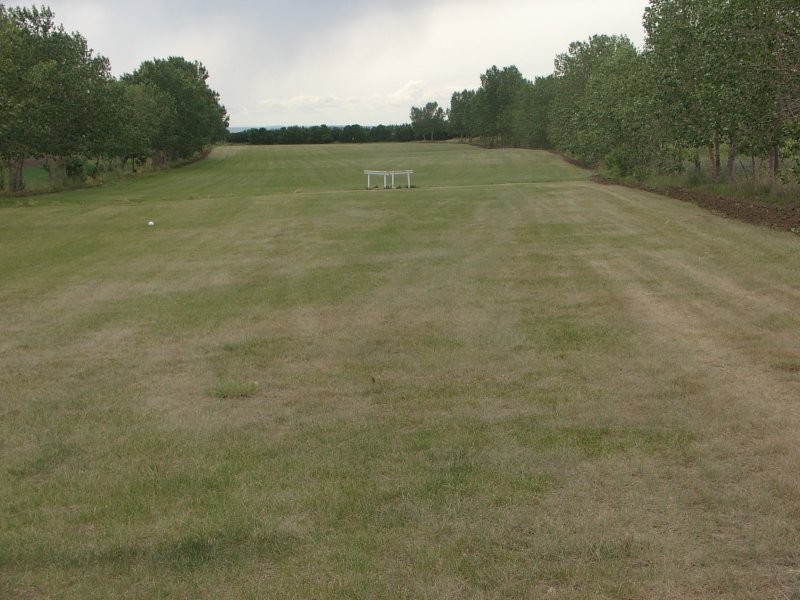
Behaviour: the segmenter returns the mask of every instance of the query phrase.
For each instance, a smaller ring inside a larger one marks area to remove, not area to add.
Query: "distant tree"
[[[344,143],[364,143],[369,139],[367,130],[359,124],[353,124],[344,127],[341,134],[340,141]]]
[[[270,145],[276,143],[276,139],[273,131],[267,129],[262,127],[262,128],[247,130],[244,134],[248,143],[262,145]]]
[[[448,114],[449,128],[451,135],[459,137],[458,139],[471,138],[475,135],[474,110],[474,106],[475,90],[464,90],[460,92],[454,92],[451,97],[451,102]]]
[[[395,142],[413,141],[414,133],[410,124],[396,125],[380,125],[369,127],[356,124],[343,127],[330,127],[326,125],[305,127],[301,126],[293,126],[270,130],[263,128],[246,130],[229,134],[228,139],[231,143],[240,143],[257,145],[274,144],[311,144],[346,143]]]
[[[398,142],[409,142],[414,140],[414,132],[413,128],[409,122],[405,124],[397,125],[393,126],[394,128],[394,140]]]
[[[381,124],[371,128],[369,134],[369,138],[371,142],[387,142],[392,141],[393,132],[392,128],[386,126]]]
[[[307,139],[309,144],[327,144],[333,142],[333,136],[331,130],[328,126],[324,124],[320,126],[314,126],[308,129]]]
[[[281,128],[280,133],[280,139],[282,144],[294,145],[306,143],[309,143],[309,139],[307,134],[308,130],[299,126],[292,126]]]
[[[429,102],[423,107],[412,107],[410,117],[412,126],[416,136],[424,140],[428,134],[431,141],[445,137],[446,133],[446,126],[445,113],[443,108],[439,106],[437,102]]]

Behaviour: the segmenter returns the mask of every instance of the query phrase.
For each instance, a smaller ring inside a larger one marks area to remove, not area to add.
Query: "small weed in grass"
[[[800,373],[800,360],[780,360],[782,361],[777,361],[772,364],[773,368],[779,371],[791,373]]]
[[[256,394],[259,388],[258,382],[246,380],[230,379],[218,382],[210,391],[211,395],[219,399],[242,399],[251,397]]]

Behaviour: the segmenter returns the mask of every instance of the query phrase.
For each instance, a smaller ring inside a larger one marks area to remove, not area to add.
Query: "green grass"
[[[354,146],[219,148],[201,163],[97,188],[6,202],[0,217],[0,597],[417,598],[793,598],[800,594],[799,370],[800,257],[797,237],[718,218],[686,204],[633,190],[589,183],[586,174],[543,152],[481,149],[455,143]],[[415,169],[412,190],[365,190],[367,169]]]

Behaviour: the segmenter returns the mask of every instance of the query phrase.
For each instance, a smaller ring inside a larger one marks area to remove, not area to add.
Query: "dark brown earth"
[[[663,193],[667,196],[681,200],[694,203],[701,207],[721,215],[754,224],[767,226],[777,229],[800,233],[800,204],[778,205],[756,200],[749,200],[725,197],[702,192],[682,189],[670,189]]]
[[[757,199],[747,199],[724,196],[702,191],[676,187],[665,189],[658,189],[642,184],[636,184],[608,179],[594,172],[591,179],[600,184],[619,185],[647,191],[697,205],[716,214],[756,225],[760,225],[800,234],[800,201],[788,204],[777,204],[761,201]],[[591,170],[591,167],[566,155],[560,154],[563,159],[581,168]]]
[[[686,202],[690,202],[719,215],[757,225],[762,225],[781,230],[790,231],[800,234],[800,203],[784,204],[775,204],[753,199],[746,199],[723,196],[702,191],[679,188],[657,189],[644,185],[635,185],[624,183],[622,185],[655,193]],[[610,180],[594,175],[593,180],[599,183],[610,184],[620,184],[620,182]]]

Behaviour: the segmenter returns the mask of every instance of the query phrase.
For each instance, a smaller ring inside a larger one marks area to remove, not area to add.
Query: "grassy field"
[[[0,598],[35,598],[800,598],[800,238],[724,219],[689,205],[642,192],[590,183],[587,174],[544,152],[478,149],[454,143],[307,147],[221,147],[202,163],[89,190],[3,202],[0,222]],[[415,169],[413,190],[366,190],[362,169]]]

